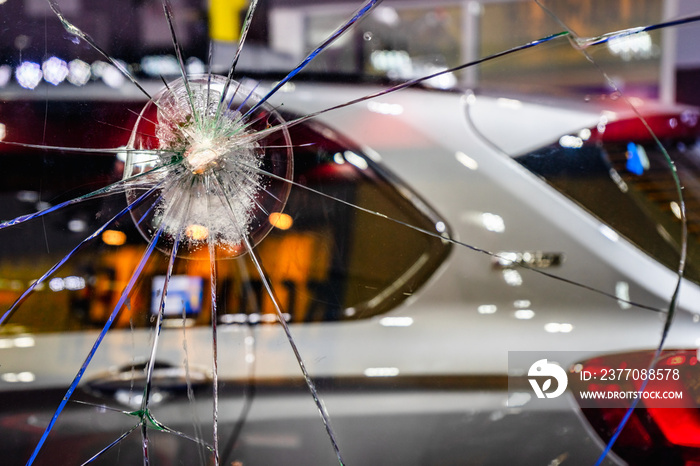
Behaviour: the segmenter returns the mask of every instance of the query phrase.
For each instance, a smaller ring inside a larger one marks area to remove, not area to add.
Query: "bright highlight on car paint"
[[[388,316],[380,319],[379,323],[383,326],[388,327],[408,327],[414,324],[414,320],[412,317],[402,316]]]
[[[514,312],[514,317],[519,320],[528,320],[532,319],[535,315],[535,312],[531,310],[527,309],[519,309]]]
[[[477,312],[480,314],[487,315],[491,314],[495,314],[499,308],[495,305],[491,304],[484,304],[479,306],[478,305]]]

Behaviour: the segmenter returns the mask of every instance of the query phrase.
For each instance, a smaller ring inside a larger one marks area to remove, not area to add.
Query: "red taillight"
[[[619,456],[632,465],[700,465],[700,373],[695,350],[665,350],[655,366],[655,374],[665,375],[659,379],[651,380],[644,387],[645,392],[672,393],[683,393],[682,398],[670,400],[648,399],[640,400],[612,449]],[[598,378],[572,377],[570,381],[573,394],[582,408],[582,412],[604,442],[609,441],[632,403],[632,399],[608,400],[581,396],[585,392],[638,392],[644,384],[640,371],[647,369],[654,355],[653,351],[608,355],[576,364],[575,371],[585,371],[589,374],[598,374]],[[601,380],[600,374],[609,375]]]
[[[691,138],[696,138],[700,129],[700,119],[697,111],[686,111],[679,113],[644,116],[644,120],[638,118],[630,118],[617,121],[608,124],[603,128],[592,130],[601,140],[608,143],[633,141],[640,142],[652,140],[650,130],[653,132],[654,136],[661,140],[668,138],[678,139]]]

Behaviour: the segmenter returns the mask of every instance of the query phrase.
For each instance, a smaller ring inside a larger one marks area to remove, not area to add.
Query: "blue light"
[[[649,168],[649,160],[643,147],[632,142],[627,143],[627,156],[626,169],[630,172],[636,175],[642,175],[645,170]]]

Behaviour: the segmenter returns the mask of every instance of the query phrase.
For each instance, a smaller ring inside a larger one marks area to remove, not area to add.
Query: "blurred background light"
[[[25,61],[16,69],[15,76],[20,86],[27,89],[34,89],[41,82],[43,75],[39,64],[32,62]]]

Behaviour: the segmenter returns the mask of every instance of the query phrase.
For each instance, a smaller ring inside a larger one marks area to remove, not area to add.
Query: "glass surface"
[[[0,389],[0,453],[7,464],[466,464],[620,464],[621,459],[637,458],[646,445],[627,442],[616,448],[614,432],[597,437],[568,393],[539,409],[524,366],[508,373],[508,351],[567,352],[561,365],[640,350],[650,354],[667,347],[696,351],[699,340],[695,167],[698,111],[675,101],[675,96],[694,96],[694,86],[681,87],[700,65],[688,44],[699,37],[696,6],[663,2],[442,2],[242,2],[172,0],[94,4],[77,0],[6,2],[0,3]],[[622,429],[625,410],[595,427]],[[508,396],[509,374],[525,388]]]

